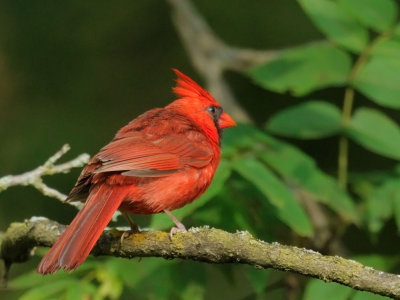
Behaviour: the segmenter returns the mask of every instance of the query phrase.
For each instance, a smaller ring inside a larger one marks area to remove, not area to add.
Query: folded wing
[[[94,173],[119,172],[126,176],[149,177],[157,177],[164,176],[181,171],[188,167],[202,168],[209,164],[213,157],[213,152],[211,147],[204,141],[194,141],[179,135],[170,135],[161,137],[153,136],[147,136],[142,133],[137,133],[132,136],[119,139],[113,141],[102,149],[96,157],[101,162],[101,166],[94,171]]]

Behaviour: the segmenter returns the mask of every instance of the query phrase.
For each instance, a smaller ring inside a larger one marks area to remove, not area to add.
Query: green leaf
[[[396,20],[397,16],[397,11],[398,9],[395,1],[391,0],[340,0],[339,3],[353,15],[358,21],[364,25],[373,29],[379,32],[385,31],[393,26]]]
[[[358,224],[359,220],[358,212],[352,200],[346,192],[338,186],[336,179],[326,174],[319,169],[311,158],[296,148],[288,144],[274,140],[269,143],[268,150],[260,154],[260,157],[278,173],[285,178],[310,194],[316,200],[325,204],[338,213],[344,218],[352,221]]]
[[[385,221],[389,219],[392,215],[393,200],[392,198],[394,193],[398,190],[398,186],[399,182],[395,182],[392,180],[386,182],[381,186],[375,190],[375,191],[367,201],[367,208],[368,226],[370,231],[375,233],[380,231],[383,226]]]
[[[388,180],[378,188],[375,191],[367,201],[367,210],[368,226],[371,232],[379,232],[382,228],[385,222],[392,216],[393,212],[393,203],[397,200],[395,199],[400,199],[400,179],[390,179]]]
[[[289,137],[308,139],[314,139],[329,136],[335,134],[340,130],[341,116],[339,109],[335,106],[329,103],[320,101],[309,101],[289,108],[276,114],[269,120],[266,128],[273,133]]]
[[[257,187],[267,198],[271,204],[277,208],[279,218],[290,227],[299,234],[305,236],[310,236],[313,231],[311,224],[307,215],[292,192],[268,169],[261,163],[253,158],[249,157],[243,157],[233,162],[234,169],[242,176]]]
[[[395,219],[397,226],[400,230],[400,177],[396,177],[387,180],[378,188],[377,188],[375,192],[368,202],[368,212],[370,228],[374,232],[379,231],[383,226],[385,221],[389,219],[393,214]]]
[[[193,213],[197,209],[203,206],[210,201],[213,197],[217,195],[230,175],[231,173],[231,168],[228,162],[224,160],[221,160],[220,164],[215,174],[211,185],[203,195],[192,203],[187,205],[180,209],[174,211],[174,216],[181,220]],[[171,227],[172,223],[171,219],[165,214],[160,214],[156,215],[153,215],[151,223],[150,228],[155,229],[165,229]]]
[[[400,160],[400,129],[397,123],[392,120],[384,114],[377,110],[365,108],[357,109],[350,123],[348,131],[349,136],[355,141],[371,151],[384,156],[395,159]]]
[[[312,279],[314,280],[310,280],[306,287],[303,299],[306,300],[322,300],[320,299],[329,300],[345,300],[349,299],[349,296],[354,292],[351,288],[335,283],[326,283],[320,280]]]
[[[253,225],[252,221],[254,221],[253,216],[249,210],[247,205],[251,205],[252,201],[256,202],[254,195],[255,188],[247,182],[239,181],[235,180],[232,184],[226,185],[221,189],[221,191],[216,198],[218,202],[218,206],[212,207],[216,209],[207,208],[196,213],[196,220],[200,217],[204,220],[200,223],[211,224],[224,224],[227,230],[235,230],[239,228],[245,229],[250,231],[253,229]],[[244,186],[250,186],[250,190],[246,189],[245,196],[240,197]],[[230,186],[235,185],[235,190]]]
[[[343,218],[359,224],[359,215],[352,200],[346,192],[338,186],[337,180],[321,171],[316,165],[313,159],[295,147],[289,144],[278,140],[250,125],[246,125],[242,124],[229,130],[225,135],[227,143],[243,151],[255,151],[257,156],[270,166],[273,170],[286,180],[309,193],[316,200],[327,205],[336,212],[340,214]]]
[[[399,82],[400,74],[400,60],[396,57],[374,56],[364,65],[360,69],[354,81],[355,88],[375,102],[380,105],[395,108],[400,108],[400,86]]]
[[[298,0],[298,1],[306,13],[318,28],[332,40],[349,49],[356,52],[361,52],[365,47],[368,42],[368,31],[349,13],[335,2],[330,0]]]
[[[262,131],[258,130],[254,126],[247,124],[238,124],[238,126],[233,127],[226,131],[224,134],[222,149],[223,156],[226,152],[226,148],[234,148],[234,151],[230,151],[235,155],[239,154],[237,153],[245,150],[245,152],[254,150],[255,143],[265,142],[269,141],[270,137]]]
[[[375,44],[371,51],[371,56],[380,56],[389,59],[395,59],[399,60],[400,58],[400,39],[392,38],[391,39],[387,39],[381,40]]]
[[[289,91],[298,96],[304,95],[318,89],[331,86],[340,86],[345,84],[351,68],[351,58],[346,52],[329,44],[314,44],[300,47],[287,51],[272,61],[268,63],[249,70],[249,75],[256,83],[265,88],[277,92],[282,93]]]

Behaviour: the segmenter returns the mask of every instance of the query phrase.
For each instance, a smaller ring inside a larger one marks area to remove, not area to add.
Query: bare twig
[[[93,255],[107,255],[127,258],[140,257],[162,257],[167,259],[178,258],[213,263],[238,263],[251,265],[258,268],[271,268],[294,272],[326,281],[334,281],[353,288],[395,298],[400,296],[400,276],[379,271],[354,261],[335,256],[325,256],[310,250],[273,243],[267,243],[256,239],[247,232],[230,233],[217,229],[204,227],[202,228],[192,228],[186,233],[178,233],[171,240],[168,233],[156,231],[143,232],[132,235],[121,243],[120,237],[123,232],[112,229],[105,231],[92,252]],[[12,223],[5,234],[0,239],[0,258],[9,263],[26,261],[32,254],[32,247],[37,246],[51,246],[66,227],[54,221],[35,217],[22,223]]]
[[[73,168],[83,167],[89,160],[90,156],[86,153],[82,154],[70,161],[58,165],[54,165],[64,154],[70,150],[70,146],[66,143],[61,149],[52,156],[42,165],[31,171],[18,175],[9,175],[0,178],[0,192],[5,190],[10,187],[17,186],[26,186],[30,185],[34,187],[43,194],[49,197],[52,197],[64,202],[67,196],[55,189],[48,186],[44,183],[42,178],[43,176],[69,172]],[[67,202],[67,203],[77,207],[79,207],[83,204],[80,202]]]

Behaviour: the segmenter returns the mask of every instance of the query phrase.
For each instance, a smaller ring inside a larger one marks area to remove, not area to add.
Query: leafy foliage
[[[364,49],[368,42],[368,34],[367,29],[360,24],[357,19],[356,19],[336,1],[326,0],[298,0],[299,3],[317,27],[332,40],[352,51],[360,52]]]
[[[260,162],[250,157],[245,157],[235,161],[234,167],[236,171],[253,184],[264,194],[271,204],[275,206],[277,210],[278,217],[295,231],[302,235],[312,235],[312,228],[307,216],[300,204],[295,198],[293,192],[288,189],[275,175]]]
[[[329,103],[321,101],[310,101],[299,105],[291,107],[277,114],[268,121],[267,128],[270,132],[284,136],[303,139],[312,139],[325,137],[336,134],[340,131],[341,123],[341,118],[339,109],[335,106]]]
[[[354,82],[354,84],[357,89],[379,105],[400,109],[400,88],[396,79],[400,77],[400,64],[398,57],[394,57],[390,52],[387,56],[387,52],[392,51],[398,55],[400,50],[400,42],[393,42],[389,45],[381,44],[376,53],[361,69]]]
[[[382,32],[392,28],[397,18],[398,9],[396,3],[392,0],[382,0],[378,1],[374,0],[340,0],[338,4],[346,9],[364,26],[372,28],[378,32]]]
[[[276,59],[266,64],[254,68],[249,71],[250,75],[255,82],[268,89],[278,92],[282,92],[289,91],[298,96],[302,96],[316,89],[323,88],[329,86],[340,86],[345,83],[350,71],[351,63],[350,56],[344,51],[332,45],[326,44],[321,44],[301,46],[292,50],[287,51]]]
[[[359,108],[355,112],[350,124],[348,132],[351,138],[365,147],[365,148],[381,155],[395,159],[400,159],[400,128],[398,124],[381,112],[373,109]]]
[[[398,7],[395,1],[389,0],[380,1],[374,0],[298,0],[300,5],[316,26],[327,38],[336,43],[327,45],[319,44],[299,47],[291,50],[275,60],[251,70],[248,74],[254,81],[264,88],[281,93],[292,91],[295,96],[304,96],[321,88],[341,86],[345,87],[343,111],[328,101],[308,101],[288,108],[275,114],[269,119],[266,128],[270,133],[297,139],[318,139],[334,135],[342,136],[342,140],[351,139],[366,149],[378,155],[396,160],[400,160],[400,128],[398,123],[389,116],[379,106],[395,109],[400,109],[400,97],[398,80],[400,76],[400,46],[398,16]],[[349,185],[350,194],[334,185],[334,179],[327,174],[318,170],[312,160],[290,148],[285,155],[281,154],[274,159],[274,151],[268,151],[262,156],[282,177],[290,180],[313,195],[314,200],[321,200],[342,217],[349,211],[352,221],[357,223],[361,220],[372,236],[378,234],[389,219],[394,219],[399,229],[400,196],[400,185],[399,176],[393,169],[374,174],[368,173],[362,176],[350,174]],[[305,293],[305,299],[326,299],[330,296],[334,299],[381,299],[382,297],[356,292],[334,283],[328,284],[314,280],[308,284]],[[378,108],[359,107],[353,112],[353,103],[357,95],[356,90],[378,105]],[[339,161],[347,160],[348,154],[342,147],[339,153]],[[342,164],[338,172],[347,172],[347,166]],[[313,80],[323,75],[327,75],[321,81]],[[356,54],[355,59],[350,59],[351,52]],[[370,28],[376,32],[377,36],[369,32]],[[378,257],[383,261],[389,258]],[[341,199],[340,203],[332,199]],[[320,197],[327,194],[328,198]]]

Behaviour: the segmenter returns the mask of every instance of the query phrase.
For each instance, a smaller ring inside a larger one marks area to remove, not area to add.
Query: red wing
[[[138,133],[132,136],[119,139],[113,141],[102,149],[96,157],[102,162],[102,166],[95,171],[95,173],[117,171],[121,171],[123,175],[142,177],[159,177],[178,172],[188,166],[199,168],[206,166],[212,160],[213,154],[211,148],[201,142],[196,144],[192,141],[184,137],[171,135],[160,137],[154,137],[142,133]]]

